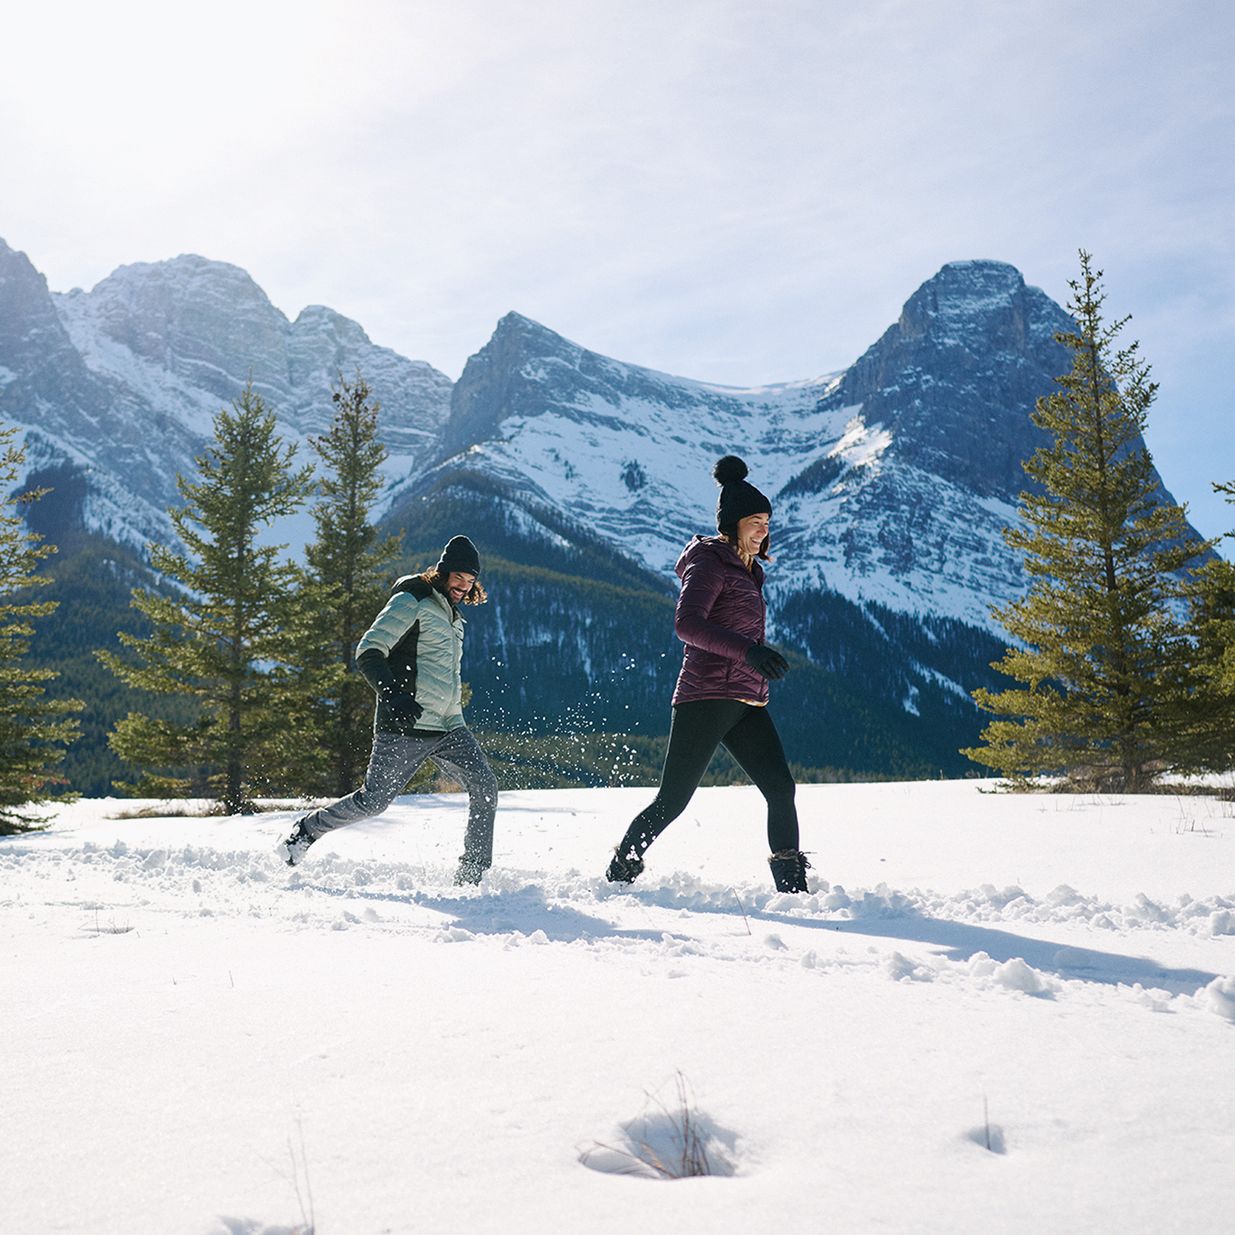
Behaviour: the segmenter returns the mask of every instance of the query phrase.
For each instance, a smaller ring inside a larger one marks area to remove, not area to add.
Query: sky
[[[1161,386],[1146,437],[1164,479],[1207,536],[1235,528],[1235,508],[1211,492],[1211,482],[1235,480],[1228,360],[1235,340],[1235,12],[1218,0],[978,2],[891,0],[256,0],[183,3],[47,1],[2,9],[6,66],[0,77],[0,238],[26,253],[56,291],[91,287],[119,265],[194,253],[243,266],[287,316],[323,303],[360,322],[373,340],[457,376],[505,312],[515,309],[592,350],[698,380],[745,385],[805,378],[848,366],[893,323],[910,294],[949,260],[1002,259],[1062,303],[1083,246],[1104,272],[1111,316],[1125,316]]]

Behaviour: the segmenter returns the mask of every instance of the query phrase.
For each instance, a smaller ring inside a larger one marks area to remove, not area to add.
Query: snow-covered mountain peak
[[[867,423],[881,423],[894,435],[896,452],[902,459],[981,495],[1013,502],[1024,485],[1022,463],[1041,441],[1028,416],[1038,396],[1049,390],[1065,362],[1054,336],[1072,325],[1065,311],[1037,288],[1027,286],[1017,268],[1001,261],[951,262],[918,288],[906,303],[898,321],[851,367],[826,401],[830,406],[861,405]]]
[[[261,320],[274,327],[286,327],[287,319],[246,271],[234,265],[190,253],[163,261],[133,263],[120,266],[92,289],[88,296],[99,306],[100,319],[117,327],[124,319],[163,324],[171,332],[184,332],[218,325],[228,310],[247,321]]]
[[[354,345],[371,345],[371,339],[360,324],[327,306],[314,304],[304,307],[291,324],[292,332],[304,334],[327,335]]]
[[[259,298],[265,299],[265,295],[249,273],[240,266],[194,253],[184,253],[172,258],[149,262],[123,263],[91,290],[96,290],[104,284],[127,284],[135,286],[154,283],[178,284],[186,287],[194,283],[225,284],[244,287]]]
[[[32,468],[69,467],[88,475],[87,498],[78,517],[89,527],[138,545],[171,535],[165,512],[177,499],[175,476],[194,472],[194,457],[212,432],[212,417],[250,382],[278,416],[281,434],[292,441],[324,431],[332,415],[331,383],[361,372],[382,404],[381,431],[390,454],[384,474],[392,487],[430,459],[448,412],[452,382],[435,368],[373,344],[359,324],[322,305],[308,306],[292,324],[243,268],[194,254],[121,266],[87,292],[53,293],[25,256],[0,243],[0,414],[25,429]]]
[[[1032,311],[1023,276],[1015,267],[1002,262],[973,261],[949,263],[919,288],[907,302],[895,328],[907,338],[925,338],[938,347],[964,347],[974,350],[986,349],[994,336],[1020,344],[1029,332]]]
[[[510,310],[501,317],[495,327],[495,334],[511,331],[519,331],[527,333],[534,333],[539,332],[556,337],[561,337],[554,331],[533,319],[514,310]]]
[[[1023,275],[1014,264],[992,259],[965,259],[945,263],[935,275],[922,286],[950,286],[963,295],[966,288],[973,289],[984,286],[991,294],[996,294],[1001,286],[1008,293],[1013,293],[1025,285]]]
[[[282,355],[288,320],[243,269],[188,253],[166,261],[124,265],[98,283],[88,295],[65,298],[72,312],[90,317],[94,330],[141,358],[154,363],[220,399],[228,400],[251,371],[256,382],[268,384],[262,394],[273,395],[287,367]]]

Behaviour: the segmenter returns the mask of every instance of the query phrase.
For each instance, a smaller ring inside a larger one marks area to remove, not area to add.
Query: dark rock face
[[[912,295],[898,320],[852,367],[827,401],[834,406],[861,405],[866,423],[883,425],[893,433],[896,454],[930,473],[979,495],[1014,501],[1026,482],[1021,464],[1042,441],[1027,415],[1038,397],[1050,391],[1055,377],[1068,368],[1068,359],[1054,335],[1073,328],[1068,314],[1040,290],[1027,286],[1016,268],[996,261],[950,263]]]
[[[573,369],[574,352],[564,340],[513,311],[500,320],[491,338],[468,362],[453,392],[450,416],[445,427],[441,444],[442,454],[450,455],[492,437],[503,419],[513,415],[536,414],[542,409],[540,382],[523,371],[524,360],[532,355]]]

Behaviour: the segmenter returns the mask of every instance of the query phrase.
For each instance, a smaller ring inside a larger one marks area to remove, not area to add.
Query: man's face
[[[770,520],[769,514],[761,513],[742,518],[737,524],[737,535],[739,546],[743,552],[752,557],[757,555],[764,539],[768,536]]]
[[[445,590],[451,601],[456,605],[462,602],[463,598],[469,593],[476,580],[477,576],[468,572],[450,572],[447,576],[445,582]]]

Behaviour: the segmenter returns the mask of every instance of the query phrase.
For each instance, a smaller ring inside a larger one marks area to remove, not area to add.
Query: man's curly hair
[[[469,591],[463,598],[461,603],[465,604],[476,605],[485,603],[489,599],[486,591],[477,577]],[[421,572],[420,576],[426,583],[444,593],[447,575],[443,574],[435,566]]]

